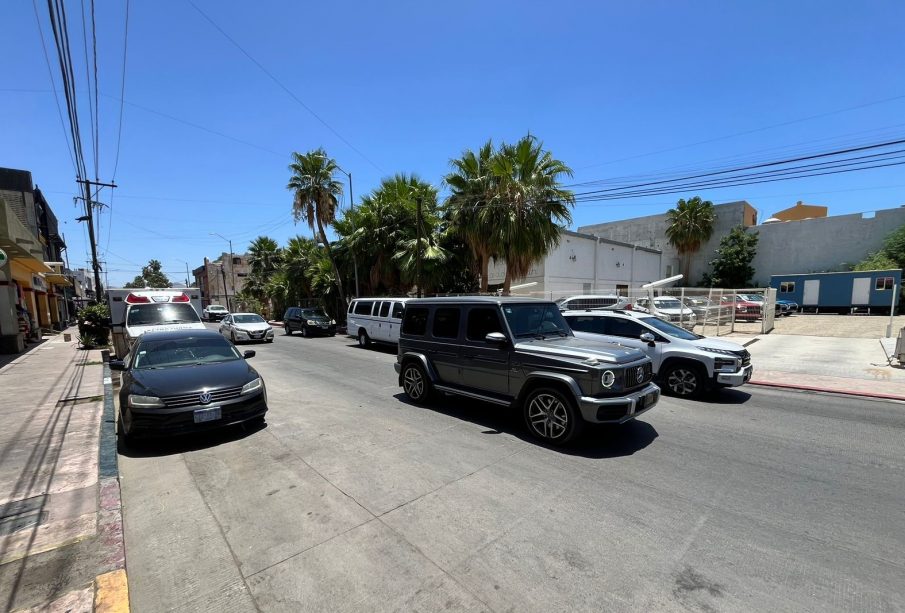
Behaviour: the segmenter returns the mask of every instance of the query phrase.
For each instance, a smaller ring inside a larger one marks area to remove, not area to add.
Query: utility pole
[[[226,284],[226,280],[225,269],[221,263],[220,269],[223,285],[225,295],[227,304],[227,310],[231,312],[232,311],[231,307],[229,294],[228,289]]]
[[[89,239],[91,244],[92,264],[96,289],[95,292],[96,300],[100,301],[100,291],[101,287],[100,278],[100,268],[97,256],[97,247],[96,243],[93,219],[93,201],[91,195],[91,186],[117,188],[116,184],[112,183],[105,183],[83,179],[75,179],[83,186],[85,193],[86,220],[88,227]]]
[[[422,226],[422,196],[417,196],[417,214],[416,218],[417,230],[417,244],[416,267],[417,298],[422,298],[422,244],[421,240]]]

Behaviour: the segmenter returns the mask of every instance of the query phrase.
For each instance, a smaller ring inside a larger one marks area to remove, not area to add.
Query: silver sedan
[[[274,338],[273,329],[264,318],[255,313],[231,313],[220,322],[219,332],[235,343],[246,341],[258,341],[273,342]]]

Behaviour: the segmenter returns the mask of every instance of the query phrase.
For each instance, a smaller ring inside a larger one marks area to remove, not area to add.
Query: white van
[[[364,347],[369,345],[372,341],[380,343],[393,344],[399,344],[399,332],[402,321],[404,306],[409,298],[356,298],[350,304],[347,315],[347,327],[348,335],[357,338],[360,346]]]

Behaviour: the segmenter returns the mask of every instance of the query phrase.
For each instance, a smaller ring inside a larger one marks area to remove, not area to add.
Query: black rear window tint
[[[380,310],[380,314],[379,312],[380,317],[387,317],[389,314],[391,303],[389,302],[383,302],[381,305]]]
[[[360,315],[370,315],[372,310],[373,302],[369,301],[360,301],[356,304],[354,313]]]
[[[457,338],[461,311],[459,308],[438,308],[435,312],[432,332],[432,336],[436,338]]]
[[[428,309],[425,307],[412,307],[406,309],[402,326],[402,333],[410,335],[425,335],[427,327]]]
[[[396,319],[402,319],[404,308],[404,304],[400,302],[395,302],[397,303],[393,303],[392,313],[391,314],[391,318]]]

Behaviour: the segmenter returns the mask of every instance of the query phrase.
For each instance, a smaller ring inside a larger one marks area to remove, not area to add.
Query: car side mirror
[[[115,359],[109,361],[109,367],[111,371],[124,371],[126,370],[124,361],[122,360]]]
[[[252,350],[246,350],[243,354],[243,358],[245,359],[249,359],[255,357],[256,353],[256,351]]]
[[[648,344],[648,345],[653,347],[655,344],[655,338],[653,334],[649,332],[645,332],[640,335],[640,339]]]
[[[499,332],[490,332],[485,337],[485,341],[489,344],[501,347],[506,345],[508,341],[506,337],[503,333]]]

